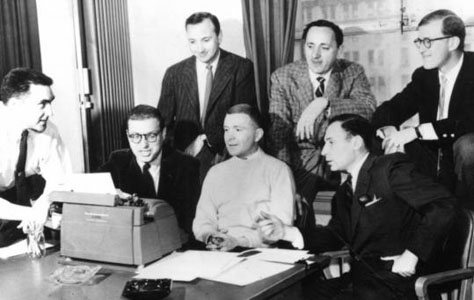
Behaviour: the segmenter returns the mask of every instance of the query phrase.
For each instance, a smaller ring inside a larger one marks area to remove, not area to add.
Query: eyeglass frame
[[[437,38],[432,38],[434,39],[428,38],[424,38],[422,39],[418,38],[413,41],[415,45],[418,49],[420,48],[422,44],[426,49],[430,49],[433,41],[441,40],[450,38],[456,36],[450,35],[452,36],[445,36]]]
[[[130,134],[127,129],[127,136],[132,143],[135,144],[140,144],[143,139],[144,138],[147,142],[152,143],[156,142],[163,131],[164,130],[154,131],[150,132],[145,134],[135,133]],[[134,135],[139,138],[138,139],[137,141],[134,141],[134,137],[131,137]],[[149,138],[153,136],[153,135],[155,135],[157,136],[151,139]]]

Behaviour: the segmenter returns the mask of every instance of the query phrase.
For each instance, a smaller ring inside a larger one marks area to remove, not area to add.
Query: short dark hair
[[[326,27],[330,28],[334,32],[337,45],[339,48],[343,43],[343,32],[339,26],[332,22],[325,20],[321,19],[321,20],[314,21],[306,25],[303,31],[303,33],[302,37],[305,42],[306,38],[309,31],[312,27]]]
[[[158,109],[149,105],[145,105],[141,104],[134,107],[129,113],[127,119],[127,123],[126,127],[128,130],[128,121],[133,120],[140,120],[153,119],[153,118],[157,119],[159,123],[159,127],[160,131],[165,127],[163,118],[160,113]]]
[[[263,123],[262,118],[257,108],[248,104],[242,103],[244,104],[237,104],[231,107],[227,110],[227,115],[234,114],[243,114],[248,115],[258,128],[262,128],[263,130]]]
[[[460,39],[460,43],[457,50],[463,51],[466,32],[464,23],[462,19],[450,10],[445,9],[441,9],[432,12],[423,17],[419,23],[418,28],[422,26],[438,20],[442,20],[442,34],[449,36],[455,36]]]
[[[330,125],[336,122],[341,122],[341,128],[345,131],[352,136],[360,136],[364,142],[366,150],[372,149],[375,132],[370,122],[362,116],[354,114],[342,114],[334,117],[330,119],[329,124]]]
[[[202,22],[206,19],[208,19],[213,23],[216,35],[220,35],[220,24],[218,18],[214,15],[208,12],[197,12],[195,13],[194,13],[186,19],[185,23],[185,27],[186,29],[188,25],[193,25],[198,24]]]
[[[11,98],[16,97],[29,92],[31,84],[41,85],[46,86],[50,86],[53,84],[53,80],[49,77],[41,72],[33,69],[25,68],[16,68],[9,71],[5,76],[2,81],[0,89],[0,98],[2,102],[7,103]]]

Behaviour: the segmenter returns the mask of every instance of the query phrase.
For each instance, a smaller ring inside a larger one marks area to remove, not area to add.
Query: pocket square
[[[378,198],[375,194],[373,198],[369,203],[368,201],[365,205],[365,207],[367,207],[376,203],[380,201],[381,199],[382,201],[382,198]]]

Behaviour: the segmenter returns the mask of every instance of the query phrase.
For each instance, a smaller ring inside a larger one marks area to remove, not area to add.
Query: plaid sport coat
[[[278,69],[271,75],[271,88],[269,110],[270,117],[269,148],[273,155],[286,162],[294,169],[302,166],[301,156],[305,155],[305,150],[314,153],[315,149],[321,148],[328,123],[330,117],[346,113],[358,114],[370,120],[376,106],[376,100],[370,89],[370,84],[361,65],[339,58],[335,63],[325,89],[324,96],[329,100],[330,113],[329,117],[323,113],[317,118],[314,125],[316,138],[310,141],[298,141],[296,134],[296,126],[304,110],[314,99],[314,89],[309,76],[308,63],[304,60],[296,61]]]

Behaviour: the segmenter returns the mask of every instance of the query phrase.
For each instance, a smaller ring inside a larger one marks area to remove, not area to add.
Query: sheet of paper
[[[254,259],[282,263],[293,264],[298,261],[306,259],[312,255],[305,250],[292,250],[288,249],[268,248],[256,248],[258,249],[253,249],[242,252],[238,255],[243,256],[251,260]],[[246,253],[249,254],[256,251],[260,252],[255,254],[247,256]]]
[[[176,252],[142,269],[134,278],[146,278],[150,279],[167,278],[178,281],[191,281],[198,277],[205,278],[211,278],[240,262],[243,258],[237,258],[237,253],[202,251],[188,251],[184,252]]]
[[[0,248],[0,259],[7,259],[14,256],[19,255],[25,254],[27,252],[27,248],[26,239],[23,240],[9,246]],[[49,248],[53,246],[52,244],[46,243],[44,247]]]
[[[210,280],[222,282],[235,285],[244,286],[277,274],[287,270],[293,267],[292,265],[288,264],[284,264],[252,259],[246,259],[226,271],[222,272],[220,275],[210,278],[205,278]]]
[[[67,179],[64,190],[76,192],[90,193],[107,194],[117,194],[110,173],[87,173],[81,174],[77,173],[75,174],[70,174]]]

